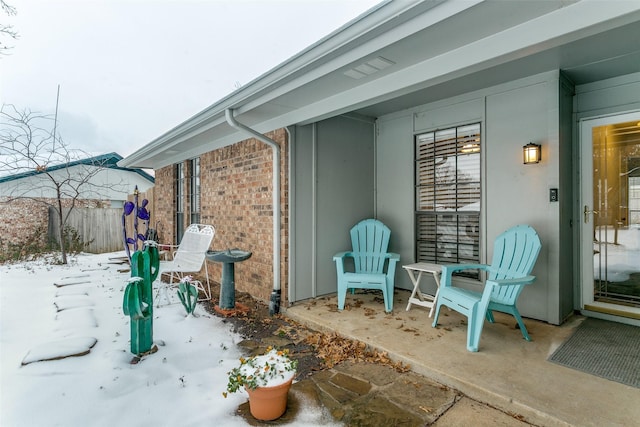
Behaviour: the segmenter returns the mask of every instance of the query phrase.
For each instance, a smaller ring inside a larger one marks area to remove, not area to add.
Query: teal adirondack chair
[[[467,316],[468,320],[467,341],[467,350],[477,352],[485,317],[489,322],[494,323],[493,310],[512,314],[515,318],[525,340],[531,341],[516,305],[517,299],[525,285],[531,284],[535,280],[535,276],[530,275],[535,263],[541,247],[540,240],[535,230],[527,225],[518,225],[504,232],[495,240],[492,265],[476,264],[444,265],[442,269],[441,284],[436,305],[434,320],[432,326],[436,328],[441,307],[444,305]],[[488,276],[483,292],[479,293],[456,287],[452,285],[452,273],[470,269],[478,269],[488,271]]]
[[[355,225],[350,231],[352,246],[352,251],[338,253],[332,258],[336,262],[337,274],[337,287],[338,309],[343,311],[345,302],[347,290],[357,288],[382,290],[386,312],[391,312],[393,307],[394,281],[396,264],[399,260],[399,255],[387,252],[391,230],[381,222],[374,219],[366,219]],[[354,271],[345,271],[345,258],[353,258]],[[386,274],[384,270],[386,264]]]

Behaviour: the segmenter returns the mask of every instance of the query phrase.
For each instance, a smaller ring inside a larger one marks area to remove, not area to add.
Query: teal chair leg
[[[516,308],[513,313],[512,313],[516,320],[519,326],[524,339],[528,341],[531,341],[531,339],[526,328],[520,315]]]
[[[486,314],[486,319],[491,323],[495,323],[494,316],[493,318],[493,313],[491,309],[489,309]]]
[[[474,352],[478,352],[479,342],[484,322],[484,316],[478,316],[479,304],[479,300],[477,304],[476,302],[473,307],[468,316],[467,339],[467,347],[468,351]]]
[[[393,290],[389,290],[388,287],[383,286],[382,289],[385,307],[385,311],[388,313],[392,312],[393,306]]]
[[[492,312],[492,308],[498,311],[510,314],[514,317],[520,329],[524,339],[528,341],[532,341],[525,326],[522,318],[517,308],[513,305],[507,305],[495,303],[491,303],[491,307],[487,310],[486,316],[487,320],[494,324],[494,318]]]
[[[339,285],[337,292],[338,306],[338,310],[343,310],[344,308],[346,298],[346,294],[347,290],[342,288]]]
[[[439,302],[436,302],[436,306],[434,315],[434,319],[432,323],[432,327],[437,327],[438,319],[440,311],[441,305]]]

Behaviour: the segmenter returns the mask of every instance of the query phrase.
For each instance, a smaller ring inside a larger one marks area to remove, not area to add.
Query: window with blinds
[[[480,124],[477,123],[420,134],[415,137],[415,179],[416,197],[415,201],[416,229],[416,262],[428,262],[442,264],[467,263],[479,263],[479,236],[481,188],[480,161],[481,140],[480,135]],[[478,272],[470,272],[465,276],[478,277]]]
[[[190,214],[191,224],[196,224],[200,223],[200,157],[191,160],[191,182],[190,191],[191,189],[190,198]]]

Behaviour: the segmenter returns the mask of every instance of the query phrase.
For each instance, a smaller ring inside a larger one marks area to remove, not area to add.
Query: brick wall
[[[58,205],[56,199],[42,199],[38,200],[28,199],[14,199],[10,200],[5,197],[0,199],[0,247],[3,251],[9,243],[16,244],[23,244],[25,240],[33,237],[40,227],[40,233],[37,237],[42,245],[46,244],[49,216],[48,211],[50,206]],[[94,200],[76,200],[76,207],[108,207],[110,203]],[[70,207],[72,200],[62,200],[63,207]]]
[[[272,148],[254,138],[227,147],[200,155],[201,181],[201,223],[213,225],[217,230],[210,249],[237,248],[253,252],[250,259],[236,265],[235,270],[236,289],[249,293],[259,300],[268,301],[273,287],[272,190]],[[171,165],[156,171],[154,211],[152,221],[160,221],[161,242],[173,243],[175,228],[175,166]],[[288,144],[286,131],[281,129],[265,135],[279,143],[281,151],[281,253],[280,278],[283,306],[286,299],[288,279],[287,275],[288,251]],[[189,223],[189,205],[188,200],[190,167],[187,161],[185,185],[185,224]],[[221,281],[221,264],[209,262],[209,275],[216,283]]]
[[[9,202],[4,198],[0,203],[0,246],[4,251],[8,244],[22,244],[27,239],[31,238],[39,227],[41,227],[41,232],[39,237],[39,241],[42,245],[46,244],[48,220],[48,206],[35,200],[27,199],[16,199]]]
[[[175,198],[175,191],[174,187],[175,175],[175,168],[173,165],[155,171],[154,204],[151,216],[151,221],[158,230],[160,242],[172,245],[175,241],[175,226],[174,222]]]

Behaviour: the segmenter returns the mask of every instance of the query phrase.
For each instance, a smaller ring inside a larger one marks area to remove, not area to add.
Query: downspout
[[[272,163],[273,175],[272,179],[273,185],[272,197],[273,213],[273,290],[270,297],[269,308],[270,316],[279,313],[280,309],[281,294],[280,273],[280,252],[281,246],[280,229],[280,147],[275,141],[256,131],[236,121],[232,109],[225,109],[225,115],[227,123],[234,128],[251,136],[263,142],[271,147],[273,158]]]

